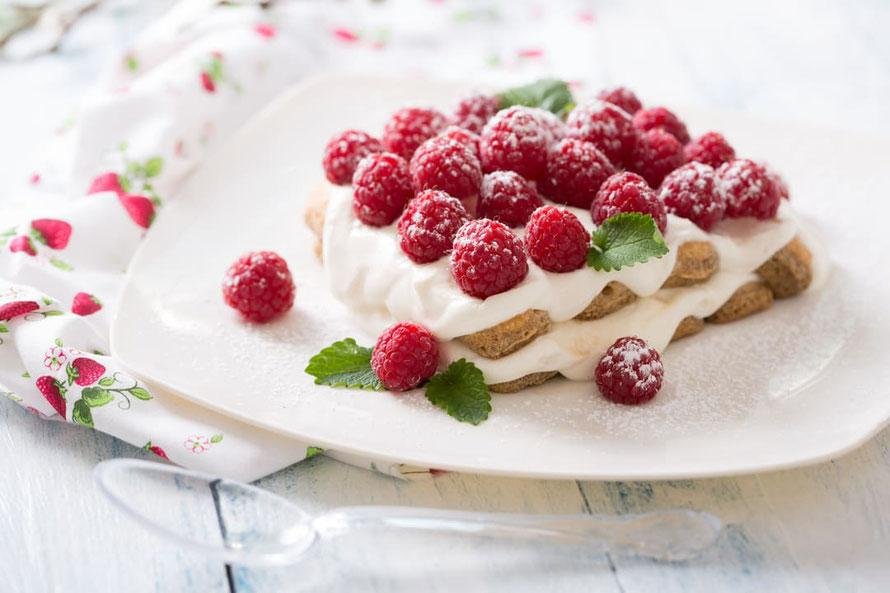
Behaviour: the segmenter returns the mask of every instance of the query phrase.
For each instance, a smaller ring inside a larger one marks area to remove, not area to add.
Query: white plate
[[[722,129],[741,154],[769,160],[790,181],[793,202],[826,237],[835,267],[823,290],[779,303],[764,314],[725,326],[711,326],[699,335],[671,346],[665,354],[666,386],[652,404],[624,408],[604,401],[590,384],[555,381],[515,395],[494,395],[491,418],[480,426],[459,423],[429,404],[420,392],[400,395],[319,388],[303,370],[310,356],[334,340],[352,336],[371,346],[374,340],[357,332],[344,309],[327,294],[302,215],[307,191],[321,179],[320,156],[328,136],[350,126],[378,132],[389,111],[408,104],[452,105],[461,89],[445,84],[350,77],[329,77],[309,82],[282,95],[196,173],[179,199],[165,208],[134,262],[112,330],[112,352],[139,375],[216,410],[323,447],[436,468],[521,476],[597,479],[654,479],[721,475],[800,465],[836,456],[860,444],[882,427],[890,416],[890,367],[887,363],[890,291],[887,181],[881,178],[890,154],[888,143],[692,110],[681,113],[695,132]],[[220,298],[220,280],[227,265],[244,251],[273,248],[289,261],[298,285],[296,308],[281,321],[260,328],[240,322]]]

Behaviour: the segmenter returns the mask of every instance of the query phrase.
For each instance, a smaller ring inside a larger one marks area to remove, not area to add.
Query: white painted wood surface
[[[325,591],[610,591],[631,593],[697,591],[890,591],[890,429],[843,459],[809,468],[734,478],[656,483],[586,483],[519,480],[452,474],[417,482],[402,482],[317,457],[258,482],[313,511],[343,504],[395,504],[483,510],[617,513],[685,506],[719,514],[728,525],[718,545],[698,561],[671,565],[523,544],[510,547],[477,542],[411,538],[397,549],[372,551],[361,567],[332,566],[333,583],[313,584],[324,563],[311,576],[287,570],[228,569],[188,551],[165,546],[109,509],[91,483],[90,470],[97,461],[120,456],[145,457],[144,453],[104,435],[70,425],[41,421],[6,400],[0,402],[0,592],[256,592],[314,590]],[[890,2],[876,0],[854,3],[750,1],[730,9],[722,3],[598,3],[594,8],[603,49],[591,71],[605,84],[625,83],[667,103],[696,103],[883,135],[890,135]],[[94,45],[87,22],[60,54],[25,64],[0,64],[0,184],[11,188],[10,175],[23,173],[46,137],[94,76],[103,55],[127,36]],[[195,508],[169,508],[198,530],[216,533],[216,516],[209,498]],[[134,31],[166,3],[120,2],[112,8],[129,13],[125,21]],[[456,566],[438,562],[444,548],[461,556]],[[875,397],[890,397],[887,386],[877,386]]]

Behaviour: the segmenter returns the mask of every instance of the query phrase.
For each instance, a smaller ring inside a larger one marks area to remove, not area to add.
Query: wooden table
[[[717,546],[696,562],[666,564],[542,546],[534,542],[507,547],[462,540],[452,543],[464,559],[456,566],[437,562],[443,541],[412,539],[393,551],[370,554],[360,568],[337,566],[334,585],[314,586],[308,575],[286,570],[245,570],[205,560],[191,551],[168,547],[139,529],[108,507],[91,482],[91,468],[100,460],[118,457],[147,457],[144,453],[105,435],[74,426],[38,420],[11,402],[0,400],[0,590],[12,592],[227,592],[311,590],[336,591],[613,591],[617,592],[728,591],[890,591],[890,429],[842,459],[808,468],[734,478],[653,483],[532,481],[453,474],[414,482],[403,482],[318,457],[261,480],[258,484],[315,511],[343,504],[400,504],[462,509],[565,513],[621,513],[680,507],[708,510],[728,524]],[[890,98],[890,3],[875,0],[850,4],[748,2],[728,13],[718,2],[696,7],[679,2],[631,8],[615,1],[594,6],[603,53],[596,57],[597,75],[606,83],[626,82],[645,96],[662,97],[665,102],[694,103],[887,135]],[[101,42],[76,33],[61,54],[23,65],[0,64],[0,131],[0,168],[6,176],[28,170],[28,163],[76,96],[87,87],[104,52],[125,42],[125,35]],[[125,29],[134,30],[160,8],[120,3]],[[191,521],[200,510],[171,508]],[[890,397],[887,386],[877,386],[875,397]]]

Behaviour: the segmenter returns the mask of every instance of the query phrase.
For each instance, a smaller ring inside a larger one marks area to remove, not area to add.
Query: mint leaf
[[[567,84],[563,81],[552,79],[542,79],[530,84],[505,90],[497,95],[499,102],[499,107],[503,109],[510,106],[517,105],[542,108],[556,114],[561,115],[571,109],[574,104],[574,100]]]
[[[449,365],[446,370],[433,376],[426,385],[426,396],[429,401],[459,421],[466,422],[477,425],[486,419],[491,411],[490,394],[482,373],[474,364],[463,359],[459,359]]]
[[[370,364],[372,349],[357,345],[354,339],[346,338],[327,347],[311,358],[305,370],[306,373],[315,377],[315,384],[337,387],[357,388],[381,391],[383,386],[373,371]]]
[[[587,264],[598,271],[606,271],[619,270],[623,267],[645,262],[653,257],[659,258],[668,253],[668,248],[661,233],[651,215],[633,212],[617,214],[605,220],[592,234],[592,242],[587,254]]]

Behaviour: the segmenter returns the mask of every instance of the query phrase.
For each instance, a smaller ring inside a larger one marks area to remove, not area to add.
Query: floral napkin
[[[178,464],[244,480],[255,479],[320,452],[319,448],[252,427],[185,401],[134,377],[108,354],[109,325],[129,261],[156,218],[196,166],[255,112],[285,88],[309,75],[330,70],[475,79],[488,86],[527,81],[537,76],[556,75],[576,82],[586,75],[575,56],[592,49],[595,15],[580,2],[552,3],[418,1],[359,3],[273,2],[270,6],[193,0],[183,2],[144,31],[115,63],[72,121],[62,125],[59,142],[43,165],[30,174],[29,214],[17,221],[4,214],[0,227],[0,392],[42,418],[67,421],[106,432]],[[403,477],[428,471],[326,452],[345,461]]]

